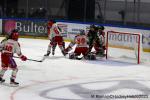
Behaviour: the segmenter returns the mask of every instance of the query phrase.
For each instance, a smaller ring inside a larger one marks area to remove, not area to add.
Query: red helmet
[[[50,20],[48,23],[48,27],[50,27],[55,23],[57,23],[53,20]]]
[[[19,37],[19,34],[17,29],[16,29],[12,30],[12,31],[10,35],[10,39],[16,40],[17,41]]]

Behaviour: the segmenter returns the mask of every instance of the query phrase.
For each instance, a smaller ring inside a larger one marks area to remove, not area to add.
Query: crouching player
[[[13,54],[15,53],[19,56],[22,61],[26,61],[27,59],[28,58],[21,53],[21,49],[18,41],[19,34],[17,30],[15,28],[10,34],[8,38],[9,39],[5,41],[0,44],[1,52],[1,65],[2,69],[0,71],[0,83],[5,82],[5,79],[4,81],[3,77],[8,68],[10,68],[12,70],[12,74],[10,80],[10,84],[15,85],[19,85],[19,83],[15,81],[17,72],[18,72],[18,70],[15,60],[13,58]]]
[[[72,59],[81,59],[83,58],[78,57],[82,54],[85,59],[90,59],[89,55],[90,57],[90,53],[88,53],[89,47],[87,43],[88,41],[87,36],[85,34],[84,30],[81,30],[80,33],[80,35],[79,33],[76,37],[75,35],[74,42],[73,40],[65,50],[67,52],[71,51],[73,46],[76,44],[76,47],[74,51],[75,52],[69,53],[69,58]]]

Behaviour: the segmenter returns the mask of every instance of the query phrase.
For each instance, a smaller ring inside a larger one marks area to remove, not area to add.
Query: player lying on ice
[[[27,59],[27,57],[22,54],[21,51],[20,45],[18,41],[19,35],[18,30],[14,29],[15,30],[12,30],[10,34],[9,34],[7,39],[6,40],[1,42],[0,46],[1,52],[1,65],[2,69],[0,71],[0,83],[6,82],[5,81],[3,78],[4,75],[8,68],[9,68],[13,71],[12,72],[10,80],[10,84],[15,85],[19,85],[19,83],[15,81],[18,70],[17,65],[14,59],[13,58],[14,53],[15,53],[19,56],[22,61],[26,61]]]
[[[55,50],[58,43],[58,45],[61,51],[64,56],[66,55],[64,51],[65,47],[65,43],[63,39],[62,33],[62,29],[59,28],[57,24],[54,20],[50,20],[48,24],[48,35],[50,42],[48,46],[47,53],[43,56],[49,56],[50,52],[51,54],[51,48],[52,50],[52,55],[56,54],[55,53]]]

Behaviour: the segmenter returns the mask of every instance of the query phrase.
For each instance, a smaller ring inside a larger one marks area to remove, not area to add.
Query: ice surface
[[[130,95],[144,95],[149,96],[149,98],[132,98],[120,99],[116,98],[115,100],[145,100],[150,100],[150,68],[150,64],[141,64],[121,62],[110,60],[105,60],[105,59],[93,61],[79,60],[71,60],[63,56],[60,51],[57,46],[56,53],[54,56],[51,55],[42,62],[28,61],[24,62],[17,58],[15,58],[16,62],[18,66],[19,70],[16,81],[20,83],[20,87],[9,87],[0,85],[0,100],[114,100],[112,97],[112,99],[100,96],[119,95],[125,96]],[[28,57],[28,58],[33,59],[40,60],[46,52],[49,42],[48,40],[32,39],[28,39],[20,38],[19,41],[21,45],[22,53]],[[11,70],[8,70],[5,75],[6,82],[9,82],[9,78],[11,74]],[[150,55],[146,54],[148,58]],[[66,47],[68,44],[66,42]]]

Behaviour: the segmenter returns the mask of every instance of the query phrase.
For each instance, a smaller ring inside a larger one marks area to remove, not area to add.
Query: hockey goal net
[[[124,32],[108,31],[106,37],[106,59],[112,58],[113,60],[117,60],[121,61],[120,60],[124,62],[124,61],[127,62],[138,62],[136,63],[140,64],[140,58],[141,46],[142,48],[141,43],[141,37],[140,33],[134,33]]]

